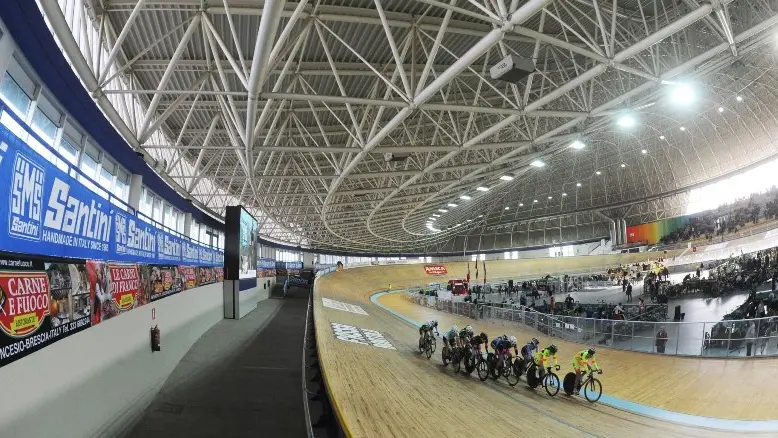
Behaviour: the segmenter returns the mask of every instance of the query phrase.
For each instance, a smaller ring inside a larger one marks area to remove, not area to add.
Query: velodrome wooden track
[[[515,387],[508,386],[504,381],[482,383],[475,376],[455,375],[450,367],[444,368],[440,360],[440,346],[431,360],[422,357],[417,350],[418,330],[408,322],[372,303],[370,297],[378,291],[385,290],[390,282],[394,288],[427,283],[436,279],[425,274],[421,264],[350,269],[330,274],[317,280],[314,292],[314,312],[320,361],[335,409],[348,435],[354,437],[417,436],[484,436],[494,434],[556,436],[667,436],[733,436],[736,432],[707,429],[658,420],[560,394],[552,400],[543,390],[531,391],[522,381]],[[737,360],[679,358],[598,348],[598,362],[606,372],[601,377],[605,394],[673,411],[707,417],[743,420],[765,420],[778,418],[778,398],[771,395],[776,366],[774,360]],[[499,261],[486,262],[490,278],[506,278],[604,267],[647,260],[644,253],[630,255]],[[438,312],[411,303],[400,294],[388,294],[377,299],[381,304],[415,321],[438,319],[442,328],[470,323],[479,331],[485,331],[492,336],[506,332],[524,340],[539,334],[514,326],[498,326]],[[341,341],[332,336],[331,322],[380,331],[397,349],[391,350]],[[554,339],[560,350],[561,375],[570,370],[571,355],[582,346]],[[321,303],[322,297],[358,305],[368,312],[367,316],[325,307]],[[466,263],[445,263],[451,278],[464,275]],[[753,435],[777,436],[775,431]],[[540,337],[543,344],[550,343],[549,339]]]

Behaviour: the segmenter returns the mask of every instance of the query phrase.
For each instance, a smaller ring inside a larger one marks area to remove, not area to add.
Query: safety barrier
[[[311,294],[308,303],[302,358],[302,391],[307,434],[309,438],[319,437],[330,438],[337,438],[346,437],[333,409],[319,363],[313,312],[313,294]]]
[[[778,356],[778,317],[712,322],[672,322],[628,321],[567,316],[554,316],[538,312],[521,306],[507,308],[447,300],[440,300],[432,296],[417,295],[408,297],[415,303],[444,312],[506,326],[521,325],[531,328],[547,336],[560,338],[568,341],[595,346],[600,345],[623,350],[684,356],[721,357]],[[665,337],[659,334],[663,327]]]

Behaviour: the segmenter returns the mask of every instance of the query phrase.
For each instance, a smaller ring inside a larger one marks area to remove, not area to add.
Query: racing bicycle
[[[602,394],[602,384],[594,375],[595,373],[602,374],[602,370],[593,370],[589,365],[587,370],[582,370],[582,380],[580,388],[573,388],[575,381],[575,373],[573,372],[568,373],[565,378],[565,392],[569,395],[573,395],[573,393],[579,393],[583,388],[584,396],[589,403],[594,403],[598,401]]]
[[[422,337],[419,342],[419,352],[425,354],[429,360],[436,349],[436,339],[434,335],[430,331],[426,331]]]
[[[527,373],[527,382],[530,387],[534,389],[541,384],[548,394],[553,397],[558,394],[560,387],[560,380],[558,376],[554,371],[552,367],[547,367],[542,380],[537,377],[537,365],[534,363],[529,366]]]

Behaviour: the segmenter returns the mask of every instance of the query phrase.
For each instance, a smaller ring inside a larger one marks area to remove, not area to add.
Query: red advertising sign
[[[49,299],[49,280],[45,272],[0,271],[0,328],[9,336],[14,338],[25,337],[35,332],[41,325],[50,312]]]
[[[183,274],[185,282],[185,289],[189,289],[197,287],[198,283],[197,278],[197,267],[182,267],[179,269],[183,270]]]
[[[425,265],[424,268],[426,274],[436,276],[443,276],[448,274],[446,267],[442,265]]]
[[[140,279],[136,265],[109,265],[109,269],[112,286],[111,295],[119,311],[125,311],[133,308],[140,286]]]

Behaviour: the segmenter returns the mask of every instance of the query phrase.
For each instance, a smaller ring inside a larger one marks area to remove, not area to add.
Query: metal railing
[[[548,315],[519,306],[506,308],[448,300],[440,300],[433,296],[409,295],[409,299],[418,304],[441,311],[505,326],[525,326],[551,337],[561,338],[567,341],[595,346],[600,345],[623,350],[684,356],[721,357],[778,356],[778,317],[710,322],[631,321]],[[659,334],[664,327],[664,336]]]

